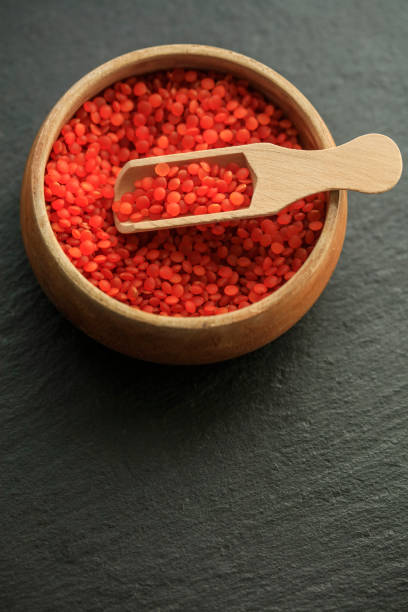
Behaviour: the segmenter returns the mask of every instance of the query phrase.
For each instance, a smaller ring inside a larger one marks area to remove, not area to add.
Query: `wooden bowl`
[[[64,315],[87,334],[110,348],[134,357],[159,363],[178,364],[197,364],[221,361],[250,352],[274,340],[297,322],[315,302],[325,287],[334,269],[341,251],[345,233],[347,210],[347,196],[345,191],[331,192],[325,224],[320,237],[310,256],[297,273],[284,286],[268,297],[246,308],[226,314],[193,318],[167,318],[136,310],[108,296],[88,282],[71,263],[60,247],[50,225],[46,212],[43,184],[45,168],[52,147],[63,125],[85,101],[116,81],[135,75],[177,67],[208,69],[231,73],[248,81],[285,112],[299,131],[303,145],[307,148],[324,148],[334,146],[334,141],[325,123],[310,102],[289,82],[273,70],[254,60],[229,50],[199,45],[180,44],[147,48],[120,56],[95,69],[72,86],[53,108],[41,127],[30,151],[23,180],[21,196],[21,226],[26,250],[34,272],[47,295]]]

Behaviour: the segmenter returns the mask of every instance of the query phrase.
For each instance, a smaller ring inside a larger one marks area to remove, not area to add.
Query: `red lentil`
[[[247,84],[228,75],[177,69],[118,82],[86,102],[64,126],[53,148],[46,168],[44,192],[50,224],[62,248],[73,264],[95,287],[131,307],[162,316],[212,316],[244,308],[277,290],[295,274],[310,254],[323,228],[326,208],[326,194],[316,194],[293,203],[280,213],[269,218],[223,223],[147,233],[120,235],[114,226],[112,210],[115,179],[128,159],[257,142],[269,142],[290,148],[301,148],[295,128],[279,109],[268,103],[260,93],[252,91]],[[248,169],[235,167],[223,171],[204,162],[175,169],[161,163],[155,179],[146,176],[135,190],[136,197],[121,199],[119,213],[140,219],[150,214],[161,215],[164,210],[170,215],[185,214],[185,210],[212,212],[245,205],[250,186]]]

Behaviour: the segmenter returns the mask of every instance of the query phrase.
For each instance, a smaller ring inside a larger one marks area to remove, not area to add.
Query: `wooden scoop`
[[[254,191],[249,207],[230,211],[207,214],[182,216],[165,219],[134,222],[120,222],[114,213],[116,227],[120,233],[129,233],[259,217],[275,214],[292,202],[312,194],[329,190],[344,189],[368,193],[379,193],[389,190],[396,185],[402,173],[402,159],[398,146],[391,138],[379,134],[367,134],[340,146],[321,150],[294,150],[267,143],[261,143],[133,160],[125,164],[117,178],[115,186],[115,201],[119,201],[123,193],[134,191],[134,182],[146,176],[153,176],[155,165],[165,162],[170,165],[183,165],[202,160],[223,166],[231,162],[248,167],[252,176]]]

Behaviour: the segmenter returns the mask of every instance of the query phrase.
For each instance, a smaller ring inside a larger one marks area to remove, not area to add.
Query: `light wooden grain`
[[[378,193],[387,191],[394,187],[399,180],[402,170],[402,158],[398,146],[391,138],[378,134],[367,134],[342,145],[325,150],[307,151],[290,149],[267,143],[261,143],[179,154],[133,160],[126,163],[117,178],[115,186],[115,200],[119,200],[124,193],[134,190],[134,182],[146,176],[154,176],[154,168],[156,164],[165,162],[171,166],[203,161],[226,167],[232,161],[250,169],[254,190],[250,206],[230,211],[135,222],[121,222],[114,212],[115,225],[120,233],[130,233],[245,219],[275,214],[294,201],[312,194],[338,189],[344,189],[368,193]]]
[[[347,200],[346,191],[335,191],[330,194],[327,216],[321,236],[308,259],[295,276],[276,292],[251,306],[231,313],[210,317],[166,318],[136,310],[111,298],[90,284],[71,263],[60,247],[48,221],[44,198],[43,183],[45,167],[51,148],[66,120],[72,116],[82,103],[119,79],[180,66],[231,73],[247,81],[284,111],[299,131],[303,146],[308,149],[321,149],[335,146],[330,132],[315,108],[294,86],[273,70],[254,60],[231,51],[212,47],[186,44],[155,47],[132,52],[114,59],[92,71],[71,87],[53,108],[41,127],[34,142],[26,165],[21,192],[21,224],[25,247],[33,269],[45,292],[61,312],[87,334],[111,348],[134,357],[162,363],[186,364],[209,363],[234,357],[256,349],[281,335],[301,318],[321,294],[334,269],[341,251],[346,228]]]

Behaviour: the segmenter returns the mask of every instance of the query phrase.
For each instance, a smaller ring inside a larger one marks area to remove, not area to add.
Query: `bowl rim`
[[[318,112],[307,98],[289,81],[273,69],[256,60],[234,51],[218,47],[194,44],[172,44],[149,47],[130,52],[114,58],[93,69],[73,84],[54,105],[41,126],[33,143],[26,166],[28,186],[32,194],[33,216],[49,253],[68,281],[75,283],[79,291],[86,294],[116,316],[154,327],[188,330],[224,327],[258,316],[275,306],[292,291],[295,284],[308,281],[313,275],[321,260],[330,251],[333,237],[335,233],[342,191],[330,191],[325,222],[320,236],[310,255],[294,276],[275,292],[259,301],[244,308],[225,314],[191,317],[168,317],[150,313],[131,307],[107,295],[89,282],[71,262],[62,249],[49,223],[44,195],[44,175],[50,152],[63,124],[72,116],[85,100],[101,91],[106,85],[96,86],[102,79],[106,81],[110,74],[119,69],[125,73],[127,68],[143,61],[186,55],[185,67],[189,67],[188,58],[194,56],[216,59],[240,66],[273,82],[308,118],[309,123],[324,142],[325,148],[336,146],[332,136]],[[121,79],[115,76],[111,84]]]

